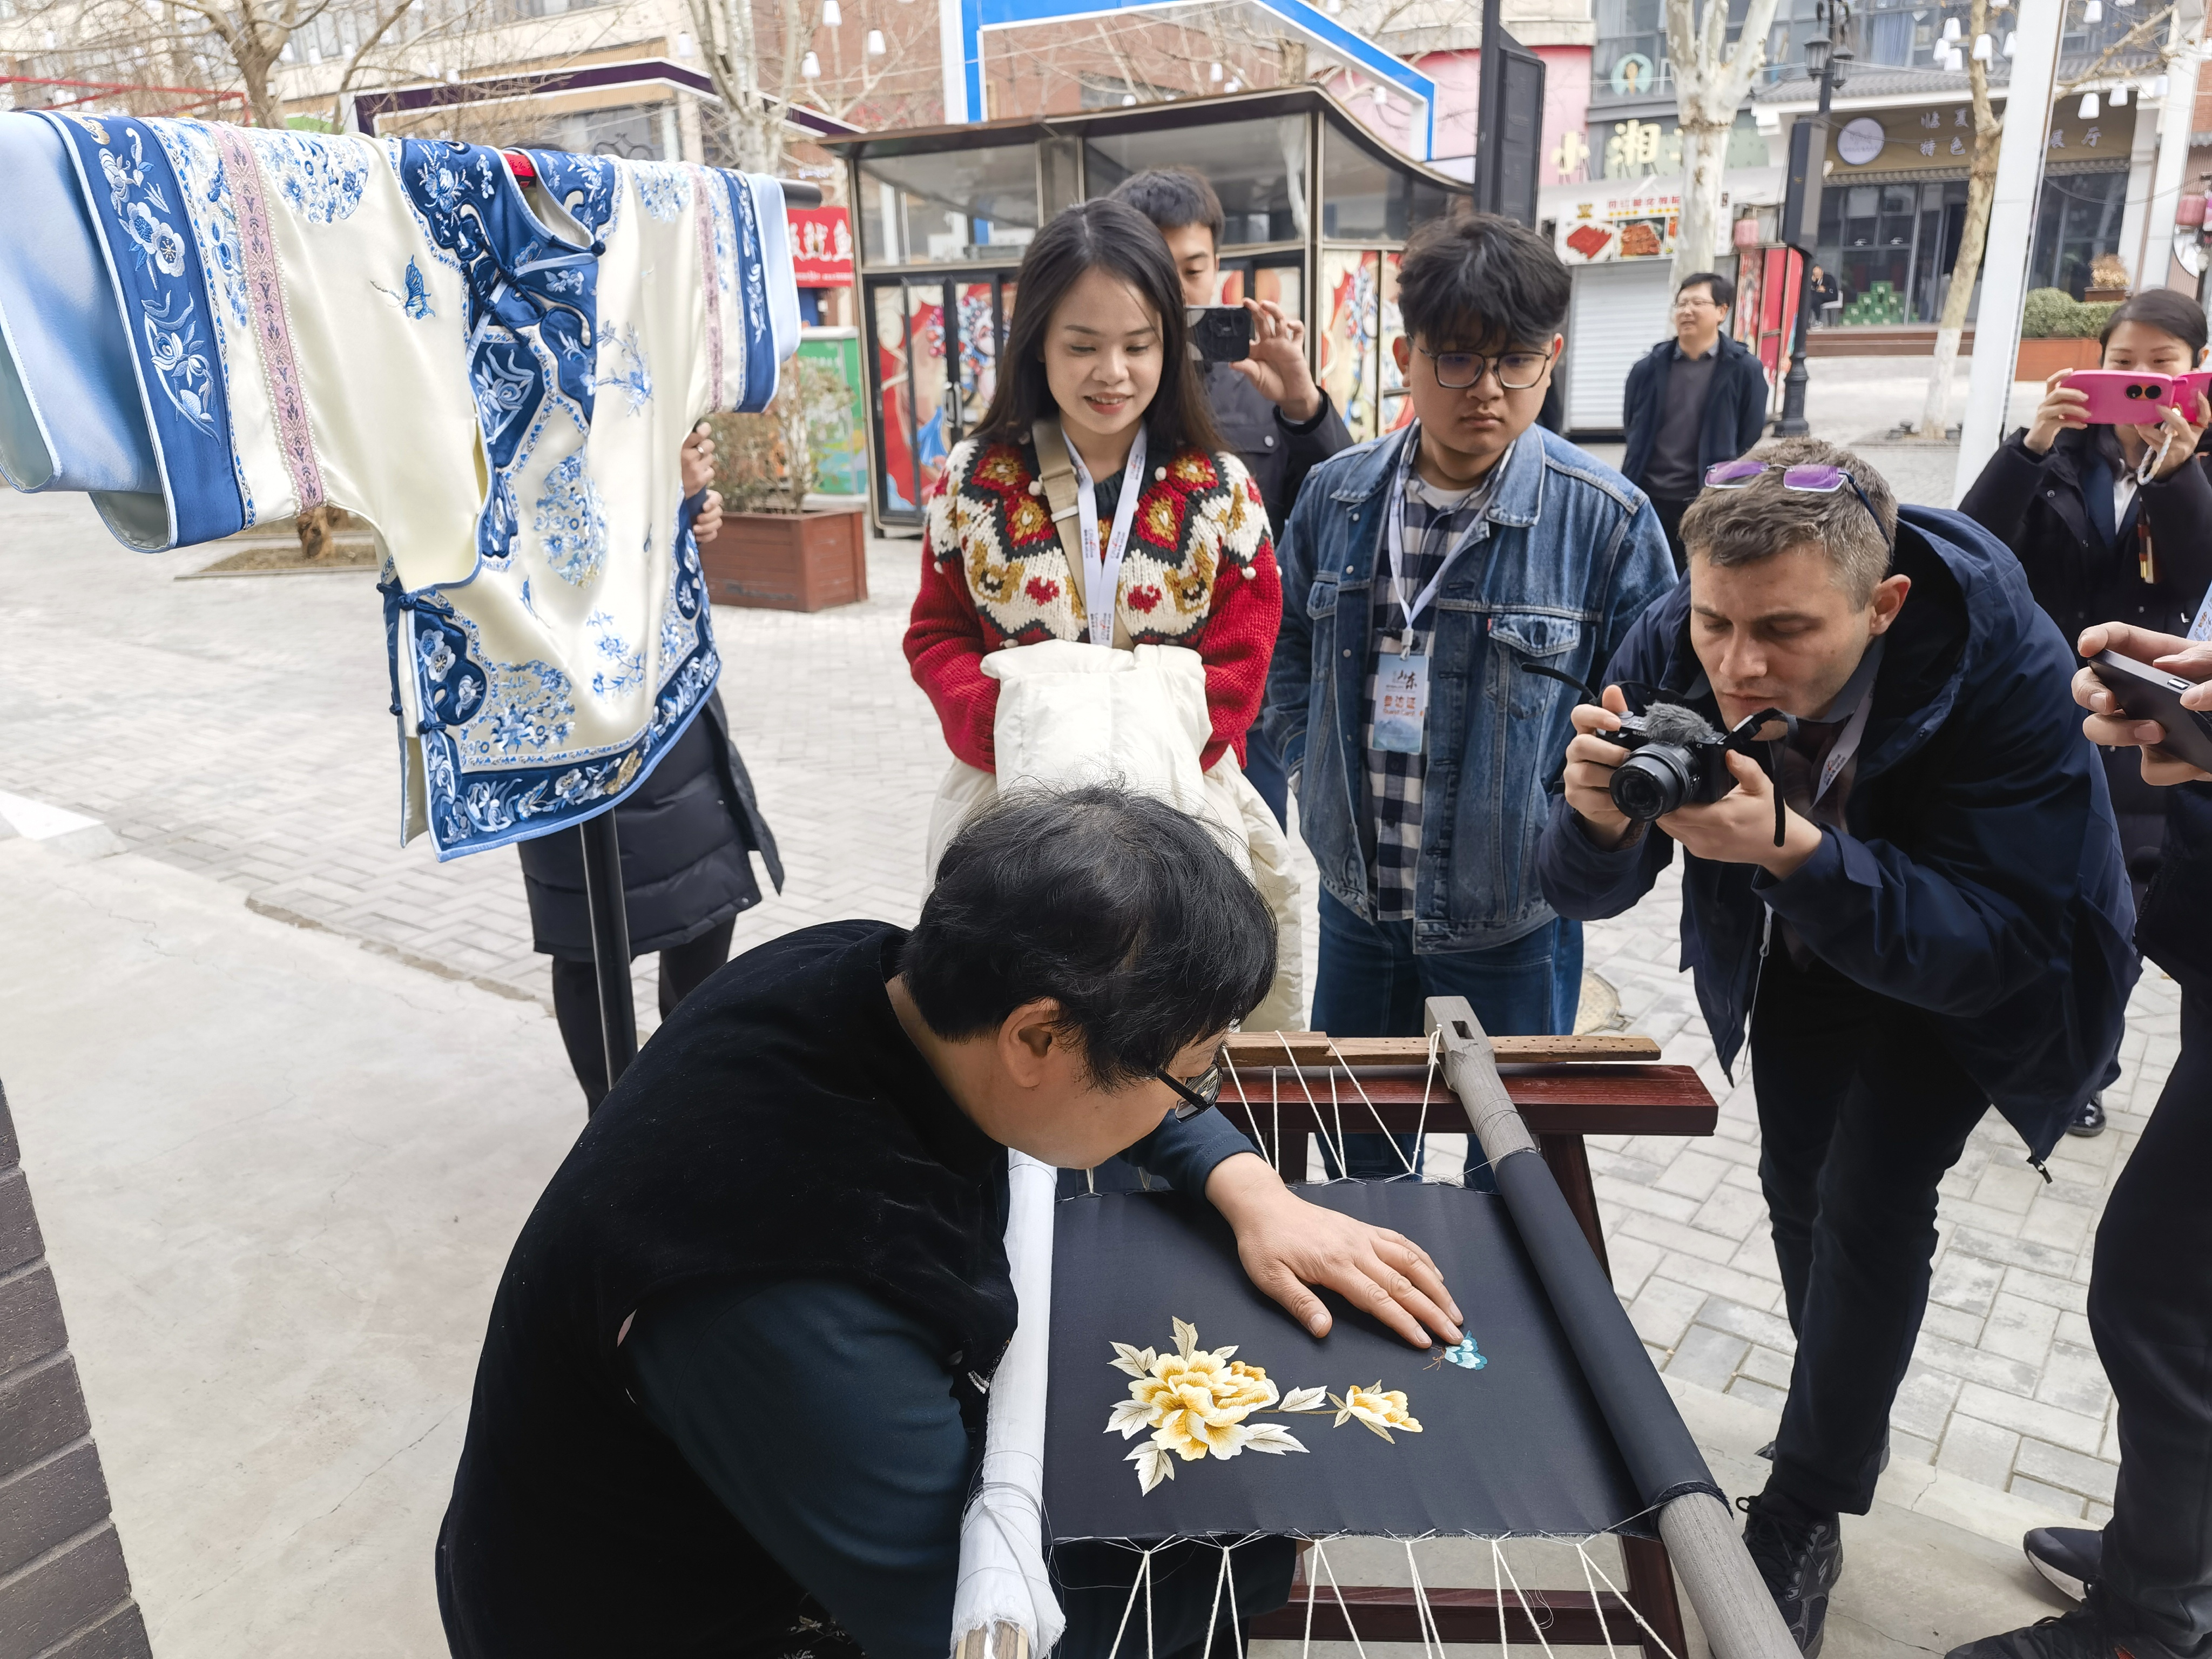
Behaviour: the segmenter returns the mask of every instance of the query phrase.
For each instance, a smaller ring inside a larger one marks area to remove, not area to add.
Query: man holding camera
[[[1838,1513],[1867,1511],[1886,1453],[1887,1416],[1926,1306],[1939,1182],[1990,1103],[2014,1125],[2039,1169],[2073,1110],[2111,1078],[2136,963],[2128,943],[2133,912],[2105,784],[2067,694],[2075,659],[2001,544],[1958,514],[1896,505],[1884,481],[1850,452],[1811,440],[1784,440],[1713,469],[1682,522],[1689,580],[1646,611],[1608,665],[1602,707],[1581,707],[1538,861],[1544,896],[1562,915],[1592,921],[1628,910],[1682,846],[1684,955],[1724,1067],[1749,1040],[1762,1137],[1760,1174],[1797,1352],[1766,1491],[1747,1502],[1747,1544],[1804,1652],[1815,1652],[1841,1559]],[[1637,770],[1680,773],[1692,803],[1715,767],[1734,781],[1727,793],[1644,818],[1656,791],[1613,787],[1627,686],[1648,706],[1674,701],[1737,739],[1730,751],[1691,742],[1664,757],[1647,741]]]
[[[1274,538],[1279,544],[1306,474],[1316,465],[1352,445],[1345,422],[1313,377],[1306,360],[1304,323],[1273,301],[1246,297],[1243,307],[1250,318],[1249,354],[1239,361],[1203,362],[1203,383],[1211,411],[1224,445],[1239,455],[1258,489]],[[1143,171],[1124,180],[1111,195],[1135,208],[1158,228],[1176,262],[1188,306],[1214,307],[1221,285],[1218,246],[1226,221],[1218,195],[1194,169],[1176,167]],[[1286,823],[1288,783],[1280,757],[1257,722],[1247,733],[1246,774],[1279,820]]]

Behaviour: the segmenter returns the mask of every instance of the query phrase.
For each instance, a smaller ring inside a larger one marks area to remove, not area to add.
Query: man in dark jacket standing
[[[1886,483],[1850,452],[1807,439],[1765,445],[1685,514],[1689,580],[1646,611],[1607,669],[1603,708],[1583,706],[1537,862],[1545,896],[1561,915],[1595,921],[1632,907],[1682,844],[1684,953],[1723,1066],[1733,1066],[1748,1031],[1762,1136],[1760,1176],[1797,1351],[1766,1491],[1751,1501],[1745,1541],[1804,1651],[1816,1649],[1841,1557],[1838,1515],[1868,1510],[1886,1448],[1888,1414],[1926,1307],[1939,1182],[1991,1103],[2013,1123],[2039,1166],[2075,1108],[2111,1079],[2136,963],[2129,943],[2133,913],[2104,779],[2067,694],[2075,659],[2001,545],[1960,514],[1895,505]],[[1613,742],[1628,686],[1692,709],[1724,731],[1777,710],[1795,722],[1781,741],[1753,744],[1777,769],[1784,805],[1750,753],[1727,756],[1732,793],[1645,822],[1628,818],[1610,793],[1628,750]]]
[[[1650,498],[1664,530],[1678,576],[1686,567],[1680,522],[1708,467],[1741,456],[1758,442],[1765,426],[1769,386],[1758,356],[1727,335],[1725,324],[1735,295],[1733,283],[1717,273],[1705,272],[1686,277],[1675,296],[1673,315],[1675,337],[1656,346],[1629,371],[1624,405],[1626,442],[1621,471]]]
[[[1286,315],[1278,303],[1247,297],[1243,303],[1254,318],[1251,356],[1240,362],[1203,364],[1204,385],[1212,417],[1226,447],[1242,459],[1258,489],[1278,545],[1305,476],[1316,464],[1349,447],[1352,440],[1340,416],[1316,382],[1305,358],[1304,320]],[[1112,192],[1158,226],[1176,264],[1188,305],[1212,306],[1219,289],[1218,244],[1226,221],[1218,197],[1195,170],[1178,167],[1146,171],[1128,177]],[[1273,744],[1256,723],[1248,733],[1245,772],[1281,823],[1286,823],[1288,777]]]

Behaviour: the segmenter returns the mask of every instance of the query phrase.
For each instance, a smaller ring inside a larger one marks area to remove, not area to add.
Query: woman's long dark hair
[[[1143,416],[1152,453],[1161,462],[1185,446],[1214,451],[1222,448],[1188,346],[1184,301],[1172,257],[1158,229],[1134,208],[1108,198],[1066,208],[1041,229],[1029,246],[1018,271],[1015,306],[999,363],[995,392],[977,433],[987,439],[1026,444],[1039,417],[1059,414],[1048,381],[1043,357],[1046,336],[1054,314],[1075,283],[1089,270],[1100,269],[1128,285],[1158,316],[1162,358],[1158,386]]]
[[[2189,349],[2192,368],[2208,342],[2207,318],[2195,300],[2163,287],[2146,289],[2120,304],[2109,318],[2099,337],[2100,347],[2108,342],[2112,332],[2121,323],[2133,323],[2155,329],[2176,338]]]

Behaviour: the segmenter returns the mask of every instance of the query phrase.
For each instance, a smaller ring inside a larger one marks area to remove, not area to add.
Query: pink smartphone
[[[2151,425],[2161,419],[2166,408],[2179,404],[2190,419],[2197,415],[2197,397],[2212,388],[2212,371],[2199,371],[2175,377],[2147,371],[2098,369],[2076,372],[2063,383],[2087,394],[2086,418],[2090,424]]]

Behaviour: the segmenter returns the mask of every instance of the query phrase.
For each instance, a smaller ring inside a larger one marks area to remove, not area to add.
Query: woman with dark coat
[[[718,691],[644,781],[615,811],[632,954],[660,953],[658,1002],[662,1018],[728,959],[736,915],[763,898],[750,860],[757,852],[779,892],[784,878],[775,842],[760,812]],[[555,1012],[565,1047],[592,1112],[609,1089],[580,841],[574,834],[558,834],[519,843],[537,952],[551,956]],[[701,433],[686,441],[682,453],[686,497],[704,494],[692,526],[698,541],[714,540],[721,520],[721,497],[705,487],[713,476],[712,440]]]
[[[2088,425],[2083,414],[2087,393],[2067,384],[2073,370],[2052,374],[2033,423],[2007,439],[1960,504],[1960,509],[2002,539],[2021,561],[2036,601],[2071,641],[2092,624],[2117,621],[2160,634],[2186,635],[2212,581],[2212,483],[2203,446],[2212,406],[2201,398],[2193,411],[2168,407],[2162,421],[2146,426]],[[2101,336],[2103,368],[2179,374],[2197,368],[2206,357],[2207,319],[2194,301],[2177,291],[2153,288],[2116,309]],[[2158,865],[2166,830],[2166,803],[2144,782],[2133,750],[2106,750],[2106,775],[2138,908]],[[2069,1132],[2093,1135],[2104,1127],[2101,1106],[2093,1099]]]

